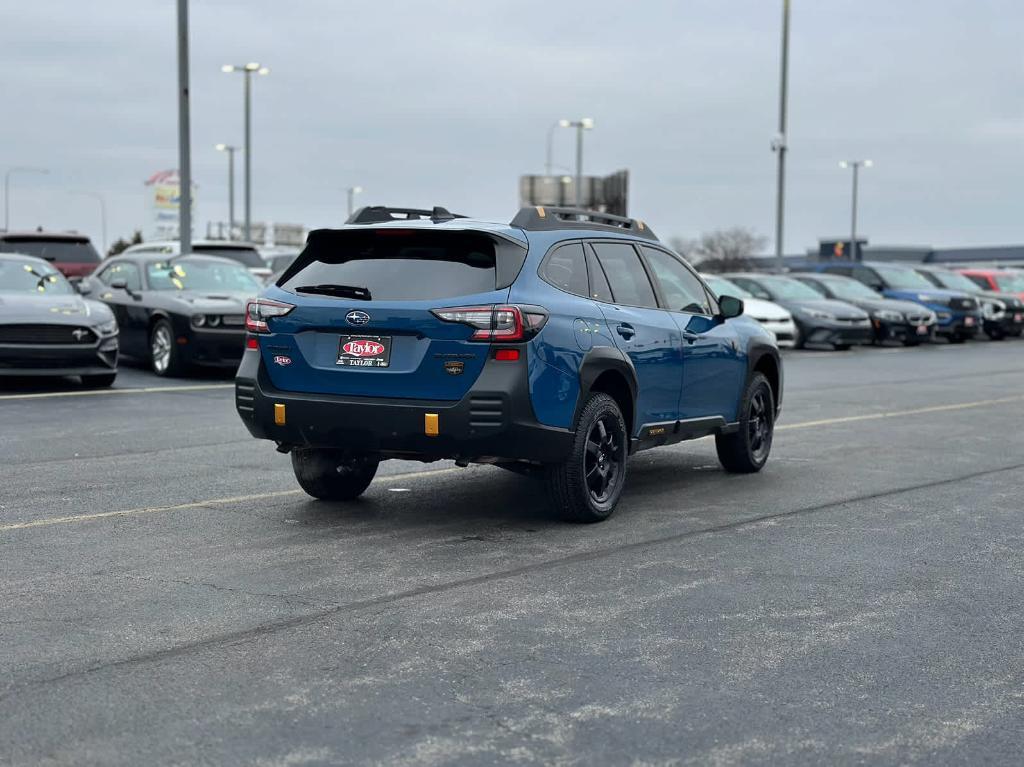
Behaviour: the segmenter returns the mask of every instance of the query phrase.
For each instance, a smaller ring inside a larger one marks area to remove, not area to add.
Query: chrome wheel
[[[762,462],[766,458],[771,446],[773,430],[772,406],[770,400],[771,395],[764,387],[760,387],[754,393],[750,401],[747,427],[750,451],[755,462]]]
[[[166,373],[170,365],[172,350],[172,341],[170,329],[164,324],[158,324],[154,329],[151,339],[151,351],[152,367],[157,374],[161,375]]]
[[[603,504],[613,497],[623,474],[623,465],[625,461],[625,436],[619,432],[619,422],[608,413],[595,421],[588,434],[584,459],[584,472],[586,484],[592,501],[597,504]]]

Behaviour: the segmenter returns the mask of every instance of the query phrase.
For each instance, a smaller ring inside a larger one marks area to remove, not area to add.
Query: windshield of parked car
[[[950,271],[933,271],[929,273],[939,282],[940,286],[949,289],[964,291],[970,293],[978,291],[978,285],[962,274]]]
[[[903,267],[879,266],[874,268],[884,281],[887,286],[892,289],[907,289],[911,290],[930,289],[936,287],[929,280],[913,269]]]
[[[746,299],[754,297],[745,289],[725,278],[714,275],[701,275],[706,283],[717,296],[723,296],[723,295]]]
[[[0,258],[0,293],[22,293],[56,295],[72,295],[75,291],[62,274],[46,263],[28,263],[21,260]]]
[[[14,252],[39,257],[51,262],[66,263],[96,263],[100,262],[100,256],[90,242],[86,239],[78,240],[56,238],[51,240],[39,237],[19,236],[8,236],[0,240],[0,252]]]
[[[792,278],[771,276],[772,277],[759,277],[758,282],[771,294],[774,299],[789,300],[818,300],[823,297],[811,287]]]
[[[180,259],[172,261],[160,261],[150,262],[146,267],[148,287],[153,290],[188,290],[212,292],[247,292],[255,295],[262,287],[246,268],[239,265],[215,261]]]
[[[1003,274],[998,274],[994,276],[997,285],[1000,291],[1007,292],[1024,292],[1024,273],[1007,273]]]
[[[880,294],[858,281],[853,279],[823,279],[822,282],[836,298],[849,300],[878,299],[882,297]]]

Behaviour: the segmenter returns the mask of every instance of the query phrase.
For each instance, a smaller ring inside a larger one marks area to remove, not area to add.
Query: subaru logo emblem
[[[362,311],[355,310],[349,312],[346,316],[346,321],[351,325],[362,326],[368,324],[370,320],[370,316],[366,313]]]

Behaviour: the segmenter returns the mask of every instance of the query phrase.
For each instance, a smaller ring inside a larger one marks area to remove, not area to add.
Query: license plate
[[[388,367],[390,357],[391,337],[379,336],[367,336],[341,335],[339,341],[338,357],[336,364],[344,366],[371,367]]]
[[[916,329],[917,335],[926,335],[928,332],[928,327],[925,325],[919,325]]]
[[[974,317],[969,316],[965,318],[965,322],[964,323],[966,327],[970,327],[974,325],[975,319],[974,321]]]

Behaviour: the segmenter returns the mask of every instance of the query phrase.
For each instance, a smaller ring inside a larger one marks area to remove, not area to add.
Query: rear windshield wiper
[[[297,292],[335,296],[362,300],[371,300],[371,294],[369,290],[364,287],[336,284],[320,284],[316,285],[300,286],[293,289]]]

